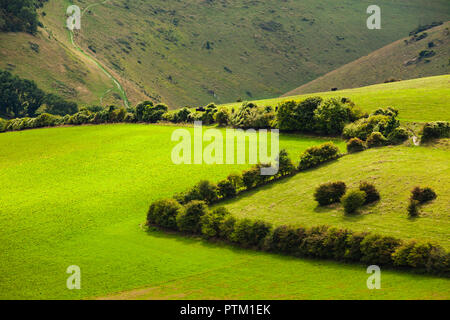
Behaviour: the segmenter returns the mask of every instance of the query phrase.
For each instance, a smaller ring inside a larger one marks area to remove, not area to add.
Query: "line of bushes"
[[[339,158],[340,156],[338,147],[331,142],[327,142],[319,146],[310,147],[301,154],[298,166],[296,167],[285,149],[281,150],[276,158],[276,163],[270,164],[257,164],[245,170],[241,173],[234,173],[230,175],[225,179],[217,183],[212,182],[205,180],[201,181],[188,190],[177,194],[173,197],[182,205],[194,200],[201,200],[211,204],[223,199],[227,199],[235,196],[243,191],[252,189],[266,184],[270,182],[319,165],[326,162]],[[273,165],[278,165],[278,173],[272,176],[268,175],[261,175],[261,169]]]
[[[163,199],[154,202],[150,207],[147,216],[147,225],[160,227],[171,230],[200,235],[208,239],[218,239],[247,248],[302,257],[309,257],[345,261],[360,262],[368,264],[414,269],[418,271],[445,275],[449,276],[450,254],[438,245],[429,242],[403,241],[392,237],[366,233],[353,232],[349,230],[323,226],[307,228],[288,226],[279,226],[275,228],[271,224],[261,220],[243,219],[238,219],[233,216],[223,207],[210,210],[204,201],[194,200],[182,205],[173,199]]]

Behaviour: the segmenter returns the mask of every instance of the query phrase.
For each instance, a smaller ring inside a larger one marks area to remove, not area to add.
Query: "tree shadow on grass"
[[[151,228],[145,232],[150,236],[160,239],[173,240],[188,246],[199,245],[205,248],[215,250],[220,249],[234,254],[245,255],[246,258],[270,256],[270,258],[282,263],[286,263],[300,261],[313,267],[322,268],[333,268],[343,266],[356,272],[366,272],[367,265],[360,262],[341,261],[323,258],[315,258],[303,256],[289,255],[281,253],[264,251],[253,248],[245,248],[229,242],[219,239],[206,239],[198,235],[186,234],[174,231],[162,230],[155,228]],[[384,266],[383,269],[386,271],[398,273],[400,275],[413,277],[418,276],[432,278],[442,279],[442,277],[437,275],[422,273],[412,270]]]

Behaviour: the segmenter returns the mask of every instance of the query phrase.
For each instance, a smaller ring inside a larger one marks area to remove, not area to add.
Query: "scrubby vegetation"
[[[58,96],[51,94],[47,94],[38,87],[35,82],[12,75],[10,72],[0,70],[0,116],[8,119],[22,117],[33,117],[40,113],[50,113],[56,115],[61,115],[72,114],[76,112],[78,108],[76,103],[66,101]]]
[[[436,122],[429,122],[425,124],[422,130],[422,135],[421,142],[426,142],[434,139],[445,138],[449,138],[450,136],[450,122],[444,121],[438,121]]]
[[[216,238],[245,247],[303,257],[309,257],[349,261],[414,269],[418,271],[445,275],[449,275],[450,254],[439,246],[427,242],[421,243],[414,241],[406,242],[392,237],[366,233],[356,233],[345,229],[331,228],[327,226],[320,226],[307,229],[285,225],[274,228],[271,224],[261,220],[239,219],[233,218],[226,209],[221,207],[209,211],[203,201],[193,201],[185,205],[185,210],[180,210],[177,218],[179,231],[200,234],[207,238]],[[354,189],[344,196],[345,206],[353,211],[364,203],[365,193]],[[146,222],[150,225],[155,225],[155,217]],[[166,210],[161,207],[161,215],[166,215]],[[160,206],[152,204],[151,211]]]
[[[341,198],[346,192],[346,184],[341,181],[336,182],[330,182],[320,185],[316,190],[314,194],[314,199],[318,202],[320,206],[323,206],[339,202]]]
[[[36,9],[43,6],[43,3],[48,0],[16,0],[12,1],[8,0],[0,0],[0,31],[7,32],[27,32],[33,34],[35,34],[40,23],[37,14]]]

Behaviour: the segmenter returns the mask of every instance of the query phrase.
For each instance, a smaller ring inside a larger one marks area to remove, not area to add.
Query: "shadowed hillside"
[[[284,96],[289,96],[307,93],[326,91],[336,87],[340,89],[354,88],[395,80],[404,80],[429,76],[446,74],[450,73],[450,21],[441,25],[425,31],[417,33],[397,41],[355,61],[341,67],[300,87],[285,94]]]
[[[379,1],[382,13],[382,30],[368,30],[366,25],[368,1],[307,1],[191,0],[170,1],[88,0],[60,1],[50,0],[37,12],[45,29],[39,28],[36,37],[23,34],[0,34],[0,68],[6,68],[23,77],[36,80],[41,87],[86,103],[119,103],[120,96],[109,78],[71,44],[64,25],[66,8],[72,3],[78,5],[84,13],[82,19],[82,31],[75,34],[75,42],[88,54],[94,57],[124,87],[131,104],[146,98],[165,102],[172,106],[205,104],[213,101],[217,103],[278,96],[299,85],[310,81],[345,64],[397,40],[419,25],[448,19],[450,10],[445,0],[427,2],[422,0],[400,1]],[[29,42],[39,44],[40,52],[31,50]],[[18,46],[23,49],[19,53],[10,51]]]

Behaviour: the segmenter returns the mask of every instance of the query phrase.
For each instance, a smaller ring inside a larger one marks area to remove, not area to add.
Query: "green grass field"
[[[0,298],[7,299],[67,299],[102,297],[114,293],[137,288],[150,288],[149,298],[271,298],[304,299],[327,298],[341,299],[345,298],[366,299],[384,298],[403,299],[421,299],[425,298],[448,299],[450,295],[450,282],[439,278],[386,271],[383,275],[382,290],[372,292],[366,288],[365,266],[340,264],[332,262],[296,259],[254,252],[158,232],[146,232],[142,227],[149,204],[157,198],[171,196],[205,178],[217,181],[232,171],[241,170],[246,166],[212,165],[173,165],[170,159],[170,152],[175,143],[169,140],[174,127],[141,125],[102,125],[92,126],[53,128],[0,134]],[[298,154],[307,147],[325,141],[298,136],[282,136],[280,144],[292,154]],[[70,265],[80,265],[82,274],[82,289],[70,291],[66,287],[66,268]]]
[[[324,98],[336,97],[337,96],[350,98],[365,111],[370,112],[375,110],[380,107],[393,106],[399,110],[399,119],[403,122],[416,122],[421,123],[429,121],[450,121],[450,110],[448,102],[448,98],[450,95],[450,75],[421,78],[392,83],[374,85],[360,88],[295,96],[284,97],[264,100],[254,101],[258,105],[265,106],[269,105],[274,106],[283,101],[296,100],[302,100],[310,96],[320,96]],[[224,106],[238,108],[242,103],[225,104]]]
[[[228,202],[227,207],[235,216],[257,218],[272,222],[277,225],[284,224],[306,226],[329,225],[361,231],[369,231],[379,234],[389,235],[403,239],[418,239],[435,241],[450,250],[450,152],[449,143],[434,147],[408,147],[402,146],[378,148],[355,154],[348,155],[335,162],[327,164],[317,169],[300,173],[290,178],[247,193],[237,199]],[[372,181],[380,192],[381,200],[362,209],[359,214],[345,215],[340,204],[324,207],[319,207],[313,196],[315,188],[322,183],[343,180],[349,188],[357,188],[360,181]],[[436,192],[439,198],[422,207],[420,218],[408,219],[406,210],[411,189],[416,186],[431,186]]]

